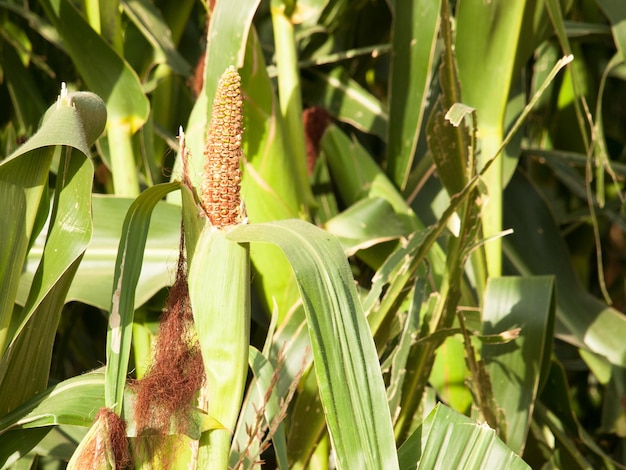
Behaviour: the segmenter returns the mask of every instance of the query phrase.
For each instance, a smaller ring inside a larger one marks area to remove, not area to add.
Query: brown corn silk
[[[186,264],[184,253],[184,239],[181,235],[181,241],[176,280],[171,288],[166,306],[163,314],[154,348],[153,361],[145,376],[132,385],[136,392],[135,415],[138,440],[138,452],[141,457],[151,459],[157,454],[172,426],[177,434],[185,434],[192,422],[198,393],[204,381],[204,368],[200,349],[193,324],[193,319],[188,290]],[[161,464],[166,465],[161,454]]]
[[[309,175],[313,174],[314,167],[320,152],[320,142],[325,131],[331,122],[330,116],[323,107],[311,107],[303,110],[303,121],[305,134],[305,138],[307,162],[307,170]]]
[[[89,440],[74,463],[73,467],[80,469],[88,469],[115,468],[119,470],[130,468],[132,467],[132,460],[127,437],[125,424],[121,417],[108,408],[101,408],[94,421],[93,428],[94,433]]]

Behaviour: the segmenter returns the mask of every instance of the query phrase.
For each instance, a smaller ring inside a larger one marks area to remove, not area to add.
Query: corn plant
[[[623,118],[617,105],[623,95],[624,9],[618,0],[534,0],[286,1],[77,2],[44,0],[38,3],[1,3],[0,52],[3,109],[0,187],[0,460],[3,468],[281,468],[613,468],[623,465],[623,372],[625,367],[623,301]]]

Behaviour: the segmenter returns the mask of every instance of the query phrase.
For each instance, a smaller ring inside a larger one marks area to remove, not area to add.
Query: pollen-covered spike
[[[244,216],[240,195],[241,170],[240,163],[242,156],[241,142],[242,138],[242,107],[241,80],[239,75],[234,67],[229,67],[221,77],[218,83],[213,105],[210,124],[205,149],[205,162],[201,190],[201,203],[212,225],[220,228],[242,223]]]

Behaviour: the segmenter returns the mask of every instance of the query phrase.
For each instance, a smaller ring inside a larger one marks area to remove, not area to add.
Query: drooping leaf
[[[111,285],[124,219],[133,199],[94,195],[92,199],[93,235],[78,268],[77,274],[67,294],[66,301],[79,301],[105,310],[110,307],[111,297]],[[135,308],[141,306],[153,296],[159,289],[172,284],[180,233],[180,207],[160,201],[153,211],[154,223],[150,224],[141,271],[135,294]],[[19,304],[24,305],[31,285],[35,270],[44,250],[45,236],[47,232],[45,227],[29,252],[25,270],[21,278],[17,298]]]
[[[0,363],[0,413],[4,414],[35,394],[44,390],[47,385],[53,343],[65,297],[81,257],[90,239],[92,229],[90,208],[93,167],[88,157],[90,146],[102,132],[106,118],[106,113],[101,99],[90,93],[68,94],[63,89],[59,101],[47,111],[42,128],[11,157],[0,165],[0,190],[6,197],[0,206],[0,218],[6,222],[5,243],[3,250],[7,253],[0,264],[0,280],[6,303],[0,311],[0,318],[3,323],[2,348],[3,354]],[[33,284],[21,314],[12,319],[13,309],[20,272],[24,265],[26,252],[32,241],[37,217],[43,221],[47,215],[46,182],[53,154],[57,145],[62,147],[61,165],[58,174],[45,247],[45,255],[38,266]],[[15,387],[21,390],[21,394],[14,394]],[[32,354],[34,344],[39,354]],[[20,203],[16,206],[8,205],[12,202]]]
[[[607,306],[581,287],[580,282],[574,273],[566,246],[548,208],[535,188],[523,176],[519,175],[512,179],[505,194],[506,200],[505,225],[514,229],[513,235],[506,237],[504,246],[506,255],[509,261],[521,275],[554,275],[556,279],[557,305],[557,316],[555,326],[555,334],[566,341],[604,356],[614,365],[626,366],[626,349],[622,340],[626,332],[626,320],[622,314]]]
[[[293,220],[237,227],[227,237],[240,242],[263,241],[277,244],[283,249],[295,272],[306,313],[319,388],[330,434],[340,468],[363,467],[397,468],[397,458],[386,395],[375,346],[355,290],[349,267],[338,242],[326,233],[305,222]]]
[[[71,3],[66,0],[43,0],[42,4],[50,20],[63,39],[64,44],[90,90],[99,95],[105,102],[107,106],[109,123],[129,125],[131,134],[141,127],[147,118],[149,110],[149,104],[136,74],[133,70],[113,49],[105,40],[94,31]]]

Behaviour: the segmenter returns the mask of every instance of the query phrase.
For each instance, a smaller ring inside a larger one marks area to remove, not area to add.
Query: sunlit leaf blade
[[[424,116],[432,72],[436,44],[438,35],[440,0],[406,0],[396,2],[392,35],[392,45],[393,49],[391,75],[389,86],[389,123],[387,143],[387,173],[398,188],[404,189],[412,163]]]
[[[386,395],[375,346],[354,287],[352,275],[340,246],[335,239],[319,229],[302,221],[292,220],[280,222],[237,227],[227,237],[240,242],[261,241],[280,245],[295,271],[307,317],[320,393],[325,410],[328,427],[340,468],[397,468],[397,457]]]
[[[466,0],[458,4],[457,19],[457,31],[455,47],[463,96],[463,102],[477,109],[479,129],[497,133],[491,136],[485,135],[483,139],[502,137],[503,118],[514,71],[513,69],[520,40],[519,34],[524,16],[526,0],[483,2],[479,0]],[[483,157],[490,158],[495,149],[490,145]]]
[[[83,253],[90,239],[92,227],[90,215],[91,189],[90,184],[93,178],[93,167],[90,160],[80,152],[68,150],[62,169],[59,174],[50,222],[51,226],[46,242],[46,255],[42,258],[34,278],[34,282],[25,306],[20,324],[11,343],[0,361],[0,414],[11,410],[25,399],[44,390],[47,385],[51,356],[57,328],[65,298]],[[38,354],[31,354],[33,345],[37,345]],[[13,386],[21,390],[21,394],[15,394]]]
[[[462,413],[466,413],[472,403],[472,396],[467,386],[466,380],[468,375],[464,359],[465,355],[462,339],[458,336],[453,336],[446,339],[443,343],[437,350],[436,356],[429,379],[431,385],[446,404],[455,410]]]
[[[274,59],[276,63],[277,73],[276,81],[279,106],[283,124],[285,140],[290,151],[293,171],[293,183],[298,191],[299,199],[305,202],[304,207],[305,211],[312,206],[313,199],[309,183],[307,167],[306,142],[304,128],[301,83],[298,59],[297,41],[294,22],[300,22],[299,18],[292,17],[293,10],[290,6],[291,1],[274,0],[270,1],[270,10],[274,40]]]
[[[241,72],[244,95],[244,132],[243,141],[245,161],[243,167],[242,195],[250,221],[254,223],[298,217],[304,202],[295,184],[295,171],[293,159],[285,136],[283,123],[271,82],[267,75],[260,40],[254,31],[249,37],[244,66]],[[280,324],[285,314],[292,309],[298,298],[298,293],[290,266],[278,248],[270,245],[255,247],[251,252],[251,258],[259,276],[255,276],[255,287],[267,312],[272,311],[275,301]]]
[[[117,414],[121,413],[129,359],[131,350],[132,332],[135,304],[135,290],[139,279],[150,222],[154,207],[170,192],[180,188],[180,182],[174,182],[166,184],[157,185],[147,189],[131,205],[126,216],[123,227],[115,266],[107,341],[107,366],[106,371],[105,394],[106,405],[113,408]]]
[[[407,315],[402,326],[403,330],[399,339],[399,343],[391,358],[389,366],[391,369],[389,384],[387,391],[389,406],[391,414],[395,420],[399,415],[403,389],[407,375],[410,375],[412,367],[409,363],[413,339],[419,336],[420,323],[422,312],[422,304],[427,302],[427,282],[423,279],[418,278],[415,282],[413,288]]]
[[[20,428],[24,429],[65,424],[71,425],[90,426],[98,411],[104,404],[104,370],[99,370],[71,378],[50,388],[27,401],[0,420],[0,435],[12,429]]]
[[[406,226],[403,220],[395,214],[392,207],[384,198],[367,198],[359,201],[340,214],[326,222],[325,229],[338,238],[348,256],[354,255],[358,251],[388,240],[399,239],[406,234]]]
[[[341,182],[338,191],[345,204],[351,205],[366,197],[377,197],[385,199],[393,208],[398,217],[405,220],[407,234],[417,228],[422,228],[421,224],[406,201],[364,147],[356,139],[351,140],[342,130],[332,124],[326,131],[320,145],[327,156],[330,170],[334,181]]]
[[[479,169],[496,154],[503,140],[505,111],[515,72],[514,70],[520,43],[520,34],[527,0],[496,1],[487,3],[480,0],[467,0],[459,3],[456,15],[457,22],[455,48],[462,93],[462,102],[477,109],[479,144],[481,151],[479,155]],[[489,201],[483,211],[482,219],[484,237],[490,237],[502,231],[502,215],[503,163],[502,158],[498,158],[483,176],[486,185],[489,189]],[[490,275],[497,276],[501,273],[501,240],[497,238],[485,246],[487,268]]]
[[[42,4],[47,13],[49,18],[63,39],[64,44],[90,90],[96,93],[106,102],[110,121],[118,122],[123,121],[128,124],[133,132],[143,125],[148,116],[149,104],[143,92],[137,75],[124,60],[117,55],[109,44],[92,29],[71,3],[64,0],[43,0]]]
[[[567,248],[548,208],[534,187],[522,175],[518,175],[511,180],[505,194],[506,199],[505,226],[513,228],[514,234],[506,238],[504,246],[507,259],[519,273],[525,275],[556,275],[557,304],[556,335],[565,340],[580,347],[586,348],[607,358],[612,364],[626,366],[626,347],[623,340],[626,335],[626,320],[622,314],[609,307],[583,289],[572,268]]]
[[[248,39],[245,62],[240,72],[242,79],[242,88],[244,92],[244,124],[243,147],[246,160],[243,165],[244,174],[242,185],[242,193],[251,222],[257,222],[296,217],[301,209],[300,197],[292,179],[284,176],[295,174],[294,167],[283,127],[283,123],[277,108],[278,102],[274,94],[272,83],[267,74],[260,41],[256,33],[252,33]]]
[[[82,259],[75,278],[66,297],[67,301],[76,300],[105,310],[110,307],[111,297],[111,285],[124,219],[133,199],[94,195],[92,200],[93,228],[93,236]],[[155,223],[150,224],[141,273],[135,293],[135,307],[141,306],[160,289],[172,284],[175,263],[178,255],[177,247],[180,236],[180,207],[160,201],[152,212]],[[47,231],[44,229],[29,252],[25,270],[21,278],[16,302],[22,305],[25,303],[37,265],[42,254]]]
[[[9,296],[8,301],[14,303],[15,293],[11,287],[19,281],[16,270],[23,267],[25,253],[38,211],[48,205],[41,199],[45,192],[46,179],[55,145],[64,145],[55,190],[46,243],[47,256],[40,262],[35,277],[35,281],[20,317],[13,318],[10,336],[2,336],[3,355],[0,361],[0,416],[4,414],[35,394],[44,390],[47,385],[51,356],[57,327],[66,294],[91,235],[91,184],[93,177],[93,166],[87,156],[89,147],[103,130],[106,114],[102,101],[91,93],[79,93],[68,95],[62,91],[59,101],[48,110],[40,131],[15,154],[0,166],[0,192],[6,190],[23,203],[22,212],[14,213],[16,207],[8,207],[5,199],[0,210],[2,220],[8,215],[19,220],[15,226],[21,229],[19,235],[8,230],[9,240],[2,250],[16,250],[9,264],[3,264],[1,274],[3,288]],[[16,277],[13,283],[3,276],[12,271]],[[8,228],[13,225],[7,218]],[[9,315],[2,320],[11,320]],[[35,346],[38,354],[32,353]],[[1,312],[8,315],[12,312]]]
[[[555,311],[554,288],[555,280],[551,276],[541,277],[510,277],[490,279],[485,296],[483,311],[483,334],[495,334],[514,328],[521,328],[520,335],[517,339],[506,344],[484,344],[481,353],[490,375],[494,395],[499,407],[503,408],[507,426],[506,442],[516,453],[522,454],[538,392],[541,377],[547,375],[552,346]]]
[[[227,239],[225,232],[207,222],[200,234],[193,253],[189,255],[190,262],[189,275],[189,297],[205,369],[206,379],[205,399],[208,404],[208,415],[219,422],[223,429],[209,432],[205,444],[200,447],[199,462],[205,465],[210,464],[218,468],[226,468],[228,462],[232,436],[240,413],[248,368],[248,356],[250,332],[250,262],[249,245],[242,245]],[[184,207],[186,220],[194,216],[198,207]]]
[[[507,470],[512,469],[516,470],[529,469],[528,465],[498,438],[494,430],[485,425],[481,425],[439,403],[431,412],[421,427],[416,430],[399,449],[400,469],[414,469],[457,468],[481,470],[486,468]]]
[[[5,229],[0,232],[0,244],[3,248],[0,257],[0,351],[6,347],[8,322],[12,313],[21,272],[23,268],[27,249],[34,242],[30,239],[34,232],[37,218],[43,216],[43,221],[47,216],[47,200],[43,199],[46,192],[48,173],[56,145],[63,145],[80,150],[85,156],[89,154],[89,147],[102,132],[106,118],[106,111],[102,102],[97,96],[89,93],[69,94],[67,99],[76,101],[76,106],[64,105],[60,106],[54,105],[49,109],[38,132],[12,155],[0,165],[0,221]]]

